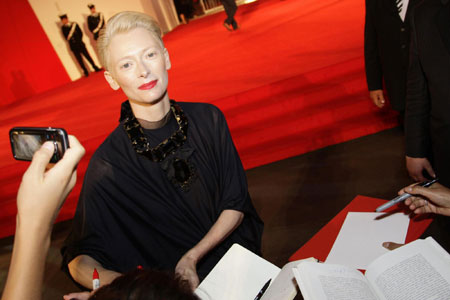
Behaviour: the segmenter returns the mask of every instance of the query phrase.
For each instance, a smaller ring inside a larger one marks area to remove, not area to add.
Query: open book
[[[329,299],[331,294],[333,299],[359,299],[364,300],[375,299],[415,300],[438,299],[450,299],[450,256],[432,237],[422,240],[417,240],[379,257],[369,265],[364,276],[360,271],[345,266],[307,262],[302,263],[293,269],[294,273],[302,294],[305,300],[316,300]]]
[[[270,285],[263,295],[262,300],[268,300],[272,299],[283,300],[291,300],[297,295],[297,287],[294,276],[291,270],[304,260],[296,261],[288,263],[281,269],[238,244],[234,244],[221,259],[213,269],[197,288],[195,292],[198,297],[202,300],[223,300],[227,299],[240,300],[253,300],[268,280],[271,279]],[[315,261],[313,258],[305,260]]]

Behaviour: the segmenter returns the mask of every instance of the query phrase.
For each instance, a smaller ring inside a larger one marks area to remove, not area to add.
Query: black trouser
[[[80,66],[83,70],[86,77],[89,73],[85,66],[81,55],[83,55],[88,61],[94,70],[96,71],[99,69],[95,64],[87,50],[84,43],[80,44],[76,46],[78,47],[71,49],[77,60]]]
[[[237,23],[235,19],[234,20],[234,16],[237,10],[237,6],[235,2],[235,0],[222,0],[222,3],[224,8],[227,15],[227,19],[225,19],[225,23],[232,25],[233,29],[237,29]]]

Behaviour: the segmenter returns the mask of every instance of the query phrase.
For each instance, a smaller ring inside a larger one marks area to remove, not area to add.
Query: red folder
[[[336,239],[348,212],[375,212],[375,209],[386,202],[386,200],[362,196],[358,195],[341,211],[327,224],[306,243],[289,258],[289,261],[293,261],[310,257],[314,257],[321,261],[325,261]],[[433,216],[428,214],[426,215],[416,215],[411,218],[406,238],[406,243],[410,242],[420,237],[433,220]],[[403,205],[396,205],[385,211],[387,213],[404,212],[407,208]]]

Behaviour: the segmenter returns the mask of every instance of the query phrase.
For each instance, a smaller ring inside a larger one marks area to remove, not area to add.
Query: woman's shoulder
[[[126,141],[126,134],[122,127],[122,124],[119,124],[105,139],[96,150],[93,156],[93,157],[100,158],[106,158],[114,154],[115,151],[121,149]]]
[[[190,120],[199,121],[197,120],[204,121],[211,121],[215,123],[220,120],[224,119],[222,111],[218,107],[214,105],[209,103],[195,102],[177,102],[186,114]]]

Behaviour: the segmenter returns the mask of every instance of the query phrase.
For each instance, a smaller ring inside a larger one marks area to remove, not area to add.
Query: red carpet
[[[378,110],[368,100],[365,82],[363,59],[363,40],[364,2],[355,0],[301,0],[261,0],[239,8],[236,18],[242,28],[235,32],[229,32],[221,25],[226,15],[222,13],[193,21],[187,25],[182,25],[164,37],[172,62],[172,68],[170,72],[169,95],[179,101],[195,101],[210,102],[220,107],[225,113],[234,139],[244,165],[247,169],[376,132],[396,125],[396,115],[388,110]],[[72,217],[88,160],[94,151],[107,135],[116,126],[119,115],[119,105],[125,98],[124,94],[113,92],[107,85],[101,74],[96,74],[20,102],[1,107],[0,118],[0,198],[0,237],[13,234],[15,224],[15,197],[21,177],[29,163],[13,161],[7,135],[12,126],[44,126],[63,127],[80,139],[88,152],[80,164],[78,183],[62,210],[58,220],[68,219]]]

